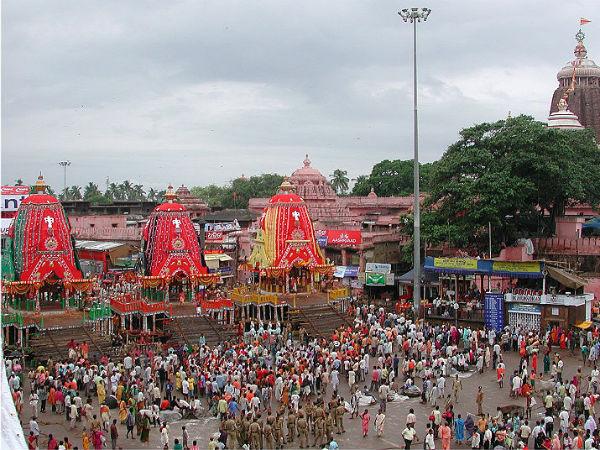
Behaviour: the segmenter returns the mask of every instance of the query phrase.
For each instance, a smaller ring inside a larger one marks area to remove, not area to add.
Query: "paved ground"
[[[422,439],[427,419],[433,408],[429,405],[422,405],[419,399],[410,399],[405,401],[388,403],[384,438],[377,438],[373,426],[366,439],[362,439],[360,419],[351,420],[346,416],[344,420],[347,433],[334,436],[342,449],[353,449],[357,448],[378,449],[402,448],[401,432],[405,425],[405,418],[410,408],[414,408],[417,418],[417,430],[421,442],[413,446],[418,449],[422,448]],[[454,412],[465,417],[467,413],[476,413],[475,394],[479,385],[483,386],[485,395],[484,408],[486,413],[495,414],[497,406],[513,404],[524,405],[524,399],[509,399],[508,381],[503,389],[499,389],[495,380],[495,371],[489,370],[480,375],[475,373],[463,374],[462,383],[464,387]],[[201,449],[206,449],[210,435],[218,429],[219,421],[211,417],[200,420],[175,422],[170,424],[170,448],[172,448],[174,439],[181,437],[181,426],[186,425],[192,439],[196,439]],[[43,434],[52,433],[60,439],[65,436],[69,436],[70,440],[81,449],[81,423],[75,431],[69,431],[63,416],[58,416],[47,413],[41,415],[38,421]],[[125,430],[120,426],[119,446],[124,449],[159,448],[160,444],[158,428],[151,430],[149,444],[145,445],[136,440],[124,440]],[[573,357],[566,351],[561,353],[565,363],[565,377],[571,378],[582,364],[581,358],[577,356]],[[515,369],[518,362],[517,354],[510,352],[504,355],[508,375]],[[29,435],[28,424],[30,414],[28,403],[24,408],[23,422],[25,434]],[[543,417],[541,406],[534,407],[532,416],[533,420]],[[378,405],[368,408],[373,422],[377,411]],[[341,395],[348,399],[348,387],[342,382]],[[45,448],[45,438],[43,436],[41,448]],[[590,368],[584,368],[584,374],[589,374]],[[324,398],[329,399],[332,393],[328,392]],[[116,410],[112,410],[112,416],[116,418]]]

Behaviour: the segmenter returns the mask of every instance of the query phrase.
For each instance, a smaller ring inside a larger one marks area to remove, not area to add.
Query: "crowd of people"
[[[208,347],[202,336],[197,343],[174,348],[151,347],[134,348],[119,361],[106,356],[90,361],[86,343],[70,343],[69,358],[63,361],[48,360],[36,367],[24,368],[18,360],[6,359],[8,382],[21,420],[31,419],[25,428],[30,449],[93,449],[127,447],[128,440],[159,441],[162,449],[267,449],[319,447],[335,450],[339,445],[337,437],[346,433],[347,420],[359,419],[363,438],[368,439],[372,429],[377,439],[384,439],[388,403],[412,401],[401,432],[401,446],[407,449],[422,441],[425,450],[448,449],[455,445],[474,448],[529,448],[555,450],[600,447],[595,411],[600,373],[595,364],[600,348],[597,329],[579,333],[553,328],[541,334],[518,329],[482,330],[410,321],[405,316],[368,305],[351,305],[348,311],[353,326],[344,325],[327,337],[311,337],[304,329],[296,336],[289,323],[249,322],[245,328],[240,327],[239,339]],[[463,381],[467,376],[493,372],[507,398],[514,397],[513,406],[491,410],[487,397],[489,389],[480,385],[475,395],[477,414],[463,409]],[[218,417],[218,430],[206,440],[191,436],[185,421],[204,417]],[[43,433],[38,419],[41,415],[62,417],[69,434],[62,438]],[[573,377],[565,377],[564,352],[579,346],[584,362]],[[505,352],[518,353],[518,363],[510,369],[506,368]],[[414,412],[427,407],[430,415]],[[544,409],[539,419],[532,413]]]

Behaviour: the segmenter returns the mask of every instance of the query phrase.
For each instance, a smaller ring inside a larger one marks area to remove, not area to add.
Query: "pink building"
[[[409,239],[399,231],[401,217],[412,211],[413,196],[393,197],[378,197],[373,191],[365,197],[347,196],[338,196],[325,176],[311,164],[307,154],[302,166],[291,174],[289,181],[296,189],[296,193],[305,200],[316,230],[362,230],[362,244],[351,248],[328,248],[328,256],[337,258],[335,262],[344,265],[359,265],[364,266],[365,260],[376,262],[399,262],[399,245]],[[249,208],[252,212],[261,213],[267,204],[269,198],[255,198],[249,200]]]
[[[121,214],[114,214],[110,215],[72,215],[68,217],[69,223],[71,224],[72,232],[76,239],[91,240],[126,241],[135,241],[136,243],[140,241],[143,221],[131,221],[127,215]]]

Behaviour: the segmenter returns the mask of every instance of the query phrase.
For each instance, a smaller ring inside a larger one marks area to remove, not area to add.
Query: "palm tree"
[[[101,196],[102,194],[99,189],[97,184],[93,183],[94,182],[89,182],[85,187],[83,196],[84,200],[89,200],[96,197]]]
[[[135,184],[133,187],[133,193],[135,197],[135,200],[137,200],[141,201],[145,199],[146,194],[144,190],[143,185],[139,184]]]
[[[348,189],[350,180],[347,176],[347,170],[336,169],[330,177],[330,181],[333,188],[336,192],[341,195],[345,194]]]
[[[70,193],[70,199],[73,200],[82,200],[82,198],[81,187],[75,185],[70,188],[67,188]]]
[[[119,186],[120,189],[122,194],[122,198],[125,200],[133,200],[133,187],[132,183],[128,180],[124,180]]]
[[[107,198],[108,198],[114,201],[115,200],[121,200],[123,199],[122,194],[122,190],[121,192],[120,186],[113,182],[108,186],[108,188],[105,194]]]
[[[64,188],[61,192],[59,196],[59,199],[62,201],[66,201],[71,200],[71,193],[69,188]]]
[[[150,188],[147,194],[147,200],[151,201],[155,201],[157,198],[157,192],[154,188]]]

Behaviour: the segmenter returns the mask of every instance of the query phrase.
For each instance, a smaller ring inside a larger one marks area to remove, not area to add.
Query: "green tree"
[[[226,193],[227,188],[222,186],[212,184],[207,186],[202,187],[198,186],[190,188],[190,191],[193,195],[201,199],[207,203],[211,208],[221,208],[222,206],[224,197]]]
[[[211,207],[216,208],[248,208],[248,203],[250,198],[265,197],[269,197],[275,194],[283,181],[284,177],[277,174],[263,174],[259,176],[253,176],[249,178],[243,177],[236,178],[229,184],[225,186],[210,185],[202,187],[198,186],[192,187],[189,191],[194,195],[202,199]]]
[[[347,170],[336,169],[330,176],[331,187],[335,190],[338,195],[342,195],[346,193],[348,189],[349,185],[349,179],[347,175]]]
[[[90,181],[84,188],[83,199],[90,202],[94,204],[103,203],[107,203],[108,200],[106,198],[99,189],[98,185]]]
[[[368,194],[372,187],[378,196],[388,197],[389,196],[403,196],[412,194],[414,190],[414,171],[413,160],[383,160],[373,166],[371,173],[368,177],[364,176],[358,177],[355,185],[352,191],[352,195],[359,195],[363,196]],[[420,164],[420,188],[421,192],[428,192],[430,175],[432,165],[431,163]]]
[[[569,202],[583,202],[598,206],[600,199],[600,152],[590,131],[565,131],[552,129],[526,115],[491,123],[483,123],[461,131],[459,140],[448,148],[442,158],[433,165],[430,176],[429,195],[422,219],[423,240],[435,243],[447,241],[449,235],[454,245],[486,250],[489,222],[493,226],[492,240],[496,251],[503,242],[509,245],[518,237],[553,234],[555,218],[562,213]]]
[[[122,200],[126,199],[124,197],[123,191],[119,185],[113,182],[111,182],[108,187],[106,192],[105,195],[108,199],[112,201]]]
[[[153,188],[150,188],[148,191],[146,198],[150,201],[156,201],[158,192]]]
[[[69,195],[71,200],[82,200],[82,195],[81,188],[82,187],[73,185],[69,188],[68,189],[70,193]]]
[[[132,188],[132,198],[133,200],[142,201],[146,198],[146,193],[145,193],[143,185],[139,184],[135,184]]]
[[[132,184],[129,180],[125,180],[119,184],[119,188],[121,192],[122,199],[125,200],[134,200],[134,189]]]
[[[355,179],[355,183],[351,191],[351,195],[356,196],[364,196],[368,195],[372,187],[370,183],[370,177],[366,175],[360,175]]]

